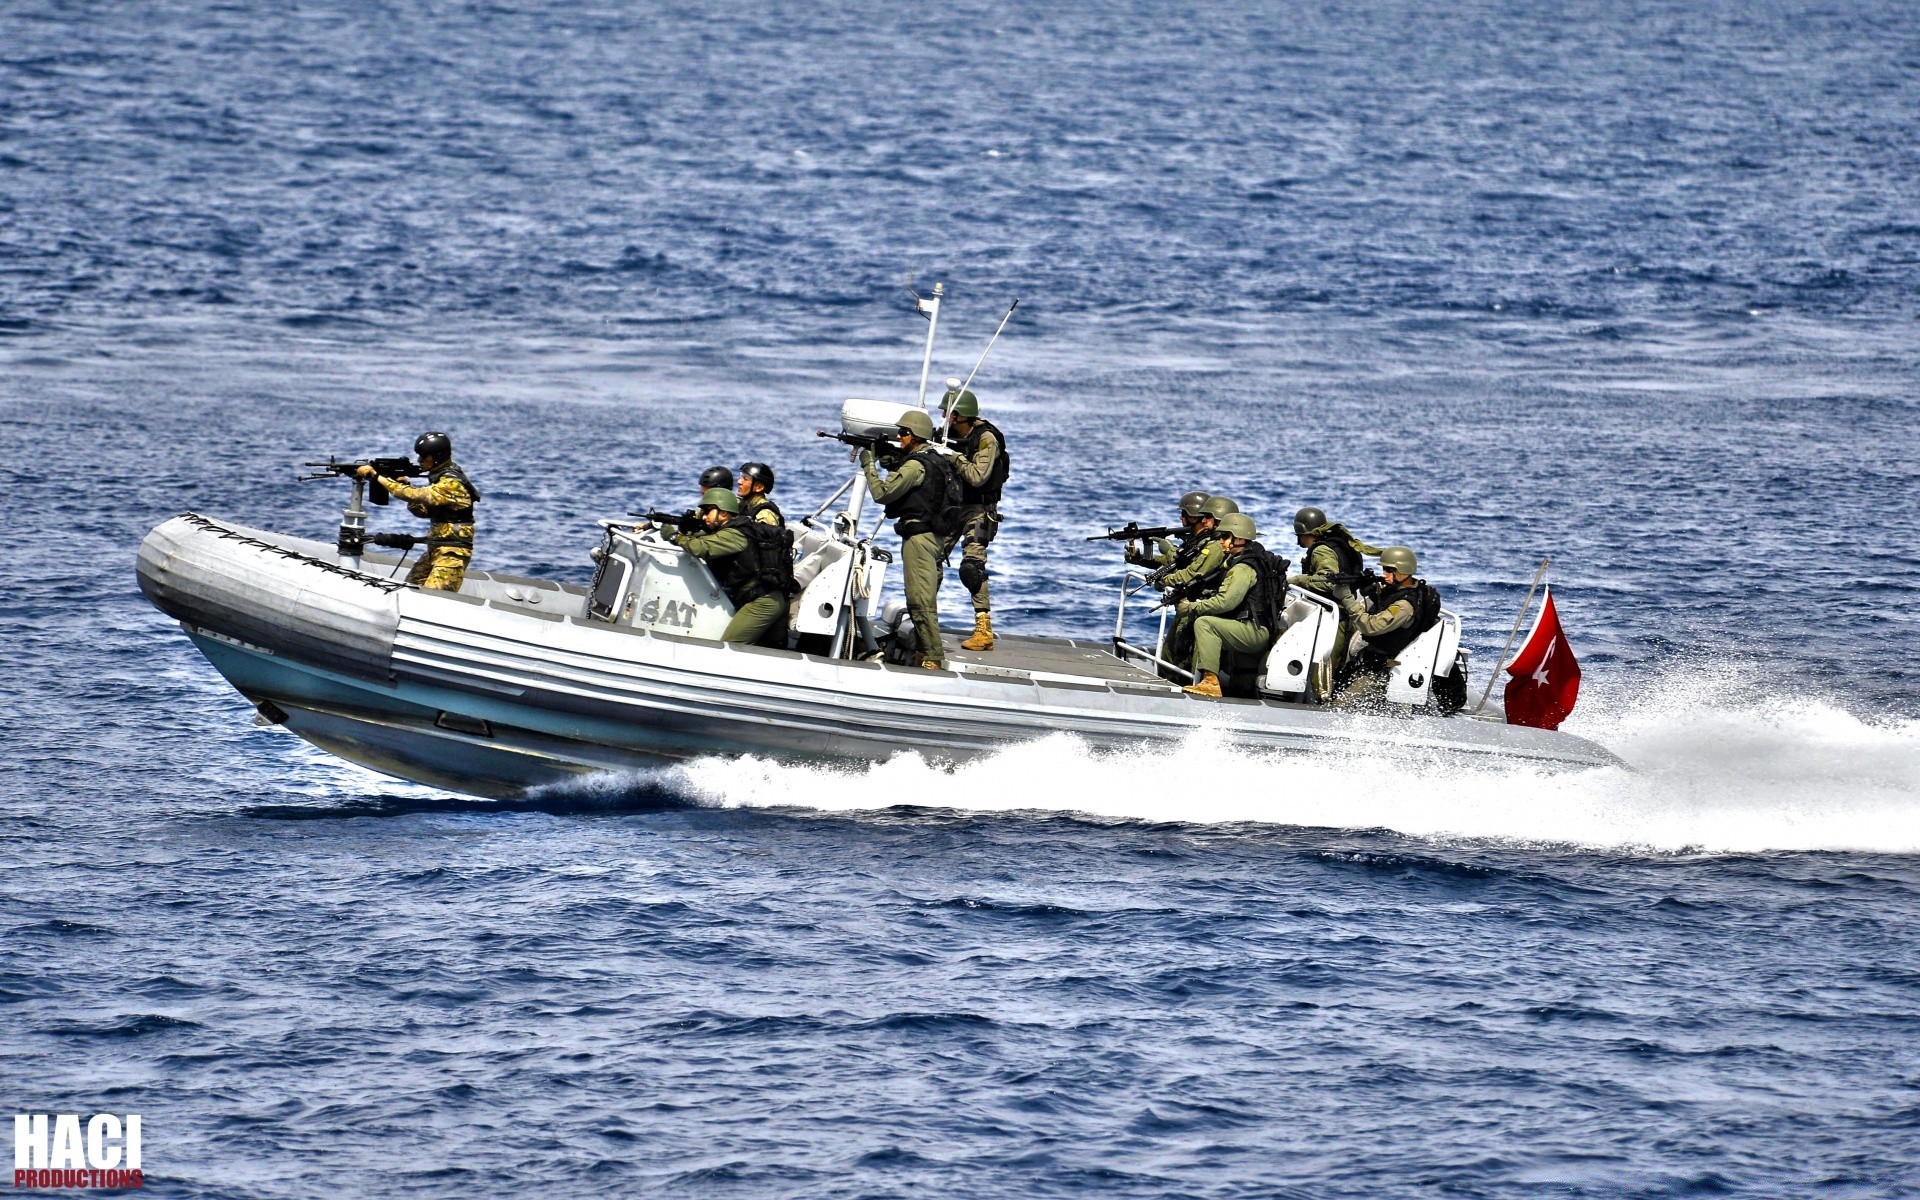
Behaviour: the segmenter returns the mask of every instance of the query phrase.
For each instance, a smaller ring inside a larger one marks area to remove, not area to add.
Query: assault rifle
[[[382,533],[368,534],[365,540],[369,543],[385,548],[409,551],[428,540],[425,536],[405,533]]]
[[[1183,601],[1194,600],[1212,591],[1219,581],[1219,575],[1212,575],[1189,581],[1184,584],[1166,591],[1155,607],[1171,608]],[[1158,585],[1158,580],[1172,571],[1170,566],[1155,572],[1149,577],[1149,582]]]
[[[1143,541],[1150,539],[1178,536],[1186,532],[1182,527],[1142,527],[1136,522],[1130,522],[1119,530],[1109,527],[1106,533],[1099,535],[1093,535],[1085,539],[1090,541],[1101,540]]]
[[[897,469],[907,456],[906,451],[885,437],[826,431],[816,431],[816,437],[831,438],[860,450],[872,450],[879,464],[891,471]]]
[[[674,527],[683,533],[695,531],[704,527],[704,522],[697,512],[690,511],[679,514],[674,514],[656,510],[650,510],[645,513],[633,513],[628,515],[640,516],[656,525]]]
[[[301,464],[306,467],[319,469],[315,473],[297,477],[299,481],[321,480],[336,477],[354,478],[361,466],[372,466],[376,474],[391,479],[420,475],[425,472],[419,465],[404,457],[341,461],[331,457],[325,461],[311,461]],[[369,499],[376,505],[388,505],[389,493],[375,481],[369,480]]]

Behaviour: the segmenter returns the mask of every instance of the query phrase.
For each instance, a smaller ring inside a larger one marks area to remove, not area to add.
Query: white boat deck
[[[1121,660],[1112,653],[1111,643],[1077,639],[999,635],[994,649],[987,651],[969,651],[958,648],[971,630],[942,630],[950,666],[955,666],[969,674],[1017,673],[1046,678],[1084,679],[1109,684],[1129,684],[1174,692],[1178,687]]]

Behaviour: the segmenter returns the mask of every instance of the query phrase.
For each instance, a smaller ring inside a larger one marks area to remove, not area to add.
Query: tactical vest
[[[747,503],[745,513],[757,521],[760,513],[765,510],[771,510],[777,519],[776,528],[784,528],[786,524],[783,513],[771,498],[762,494],[752,497]]]
[[[1333,582],[1350,586],[1360,581],[1364,574],[1364,563],[1361,553],[1353,546],[1351,536],[1341,525],[1331,525],[1315,537],[1313,547],[1325,545],[1334,551],[1338,563]]]
[[[946,507],[950,468],[936,451],[927,448],[916,451],[906,461],[919,461],[924,473],[922,483],[885,506],[885,515],[896,522],[895,531],[903,539],[921,534],[938,532]]]
[[[976,487],[961,477],[962,503],[972,506],[997,505],[1010,471],[1010,460],[1005,436],[995,425],[983,420],[976,420],[973,429],[965,438],[948,444],[960,454],[970,459],[978,451],[983,434],[992,433],[998,446],[994,462],[985,481]]]
[[[1270,636],[1278,633],[1284,621],[1285,593],[1288,561],[1267,551],[1259,542],[1248,542],[1242,552],[1228,559],[1225,569],[1229,571],[1236,565],[1249,565],[1255,570],[1256,580],[1237,607],[1224,615],[1228,620],[1249,622],[1266,628]]]
[[[721,528],[737,531],[746,539],[747,547],[742,552],[706,560],[716,579],[737,610],[771,594],[790,595],[796,591],[792,569],[792,533],[785,528],[766,525],[741,514],[733,514]]]
[[[1398,600],[1406,599],[1413,606],[1413,619],[1407,626],[1373,637],[1363,637],[1364,653],[1376,668],[1394,659],[1409,645],[1438,621],[1442,601],[1437,591],[1424,581],[1416,580],[1412,583],[1389,588],[1384,586],[1373,594],[1371,608],[1374,613],[1383,612]]]
[[[467,503],[461,504],[428,503],[424,505],[427,517],[433,524],[470,525],[474,522],[474,506],[481,498],[480,493],[458,465],[450,461],[428,473],[429,485],[437,483],[448,476],[459,482],[466,491],[469,498]],[[429,548],[442,547],[472,549],[474,544],[471,535],[428,539]]]

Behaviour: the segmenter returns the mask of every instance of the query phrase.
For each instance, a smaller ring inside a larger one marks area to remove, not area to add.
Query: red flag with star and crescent
[[[1575,707],[1581,679],[1580,667],[1564,636],[1548,586],[1542,608],[1529,638],[1507,668],[1510,677],[1504,695],[1507,723],[1555,730]]]

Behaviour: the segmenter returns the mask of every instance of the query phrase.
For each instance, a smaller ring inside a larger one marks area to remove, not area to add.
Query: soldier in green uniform
[[[1202,599],[1179,602],[1180,617],[1192,624],[1194,647],[1193,663],[1199,679],[1183,690],[1191,694],[1216,698],[1223,695],[1219,677],[1225,663],[1233,662],[1240,671],[1266,651],[1275,631],[1269,627],[1267,599],[1259,594],[1263,583],[1260,566],[1252,560],[1257,552],[1263,558],[1266,552],[1253,542],[1258,533],[1254,522],[1246,514],[1234,513],[1221,518],[1219,543],[1227,558],[1218,586]]]
[[[1223,570],[1228,556],[1217,533],[1220,521],[1239,512],[1236,502],[1222,494],[1205,499],[1193,524],[1193,538],[1167,569],[1152,579],[1165,596],[1177,602],[1186,593],[1203,591],[1207,583]],[[1190,618],[1179,616],[1169,632],[1162,657],[1179,666],[1186,666],[1193,652],[1192,623]]]
[[[1359,639],[1350,680],[1336,702],[1345,707],[1375,707],[1384,702],[1386,684],[1397,659],[1397,655],[1439,619],[1441,600],[1437,591],[1415,576],[1418,560],[1410,547],[1392,546],[1380,551],[1380,582],[1365,595],[1350,595],[1344,603]]]
[[[413,448],[428,481],[424,487],[412,487],[404,481],[379,476],[371,465],[359,467],[358,476],[373,480],[390,494],[406,502],[412,515],[430,520],[426,551],[411,570],[407,582],[433,590],[458,591],[472,558],[474,543],[474,505],[480,500],[480,492],[453,460],[450,436],[437,431],[420,434]]]
[[[757,462],[746,462],[740,468],[737,493],[742,513],[756,521],[779,528],[785,528],[784,515],[770,496],[775,484],[775,474],[768,464]]]
[[[959,577],[971,596],[975,613],[975,630],[961,645],[964,650],[975,651],[991,650],[996,642],[991,623],[988,565],[988,547],[996,534],[1000,519],[997,506],[1011,466],[1004,435],[993,424],[980,418],[976,394],[957,388],[949,391],[943,401],[949,428],[948,445],[957,453],[952,465],[961,482],[962,503],[957,530],[943,543],[943,560],[957,543],[963,545]]]
[[[898,439],[907,456],[885,481],[880,477],[872,449],[864,449],[859,456],[868,487],[875,500],[884,505],[902,541],[901,560],[906,603],[915,628],[922,667],[944,670],[946,659],[938,623],[937,598],[943,575],[943,546],[935,527],[945,501],[947,466],[930,447],[934,429],[928,413],[917,409],[906,413],[898,430]]]
[[[1184,565],[1180,556],[1184,553],[1189,561],[1204,539],[1196,530],[1196,525],[1203,515],[1202,507],[1210,497],[1209,493],[1196,490],[1184,494],[1180,499],[1178,506],[1180,524],[1183,530],[1178,547],[1167,538],[1155,538],[1151,548],[1128,543],[1124,558],[1128,564],[1153,568],[1175,567]]]
[[[1330,522],[1322,509],[1310,506],[1299,509],[1292,524],[1298,545],[1307,551],[1302,560],[1302,572],[1289,578],[1289,584],[1332,600],[1343,608],[1366,574],[1363,557],[1378,557],[1381,549],[1358,540],[1342,525]],[[1353,619],[1343,613],[1338,634],[1323,677],[1314,684],[1322,696],[1332,693],[1332,678],[1344,667],[1348,646],[1353,634]]]
[[[760,561],[760,548],[754,544],[755,533],[747,529],[751,519],[741,514],[737,496],[722,487],[704,492],[697,510],[705,528],[691,532],[669,527],[664,535],[690,554],[706,562],[736,610],[721,636],[722,642],[773,645],[772,634],[781,634],[777,648],[784,648],[784,618],[788,599],[786,592],[769,584],[767,565]]]

